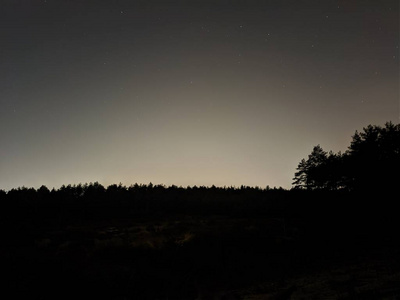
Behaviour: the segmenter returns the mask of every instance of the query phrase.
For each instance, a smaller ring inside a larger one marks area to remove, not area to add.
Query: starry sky
[[[370,124],[381,125],[388,121],[399,123],[399,0],[358,0],[290,1],[282,0],[246,1],[90,0],[0,0],[0,190],[22,186],[38,188],[43,184],[49,187],[97,181],[105,185],[121,182],[126,185],[144,183],[172,185],[265,186],[290,188],[298,162],[309,154],[313,146],[320,144],[325,150],[346,151],[354,132]]]

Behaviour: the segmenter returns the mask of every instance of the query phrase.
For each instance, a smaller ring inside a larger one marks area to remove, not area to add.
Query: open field
[[[346,233],[342,228],[337,228],[336,237],[332,228],[319,228],[318,224],[303,218],[259,217],[236,217],[220,215],[200,216],[177,215],[158,217],[119,218],[93,221],[79,221],[63,226],[21,227],[8,230],[14,234],[3,237],[1,248],[2,271],[6,276],[5,286],[16,298],[51,299],[83,298],[102,299],[308,299],[395,299],[400,296],[400,278],[399,249],[391,238],[385,237],[375,243],[365,234]]]

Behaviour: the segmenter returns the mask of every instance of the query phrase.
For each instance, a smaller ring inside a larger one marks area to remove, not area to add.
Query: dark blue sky
[[[326,150],[345,151],[354,132],[369,124],[382,125],[387,121],[399,122],[399,4],[397,0],[377,1],[43,1],[4,1],[0,1],[0,102],[0,189],[8,189],[24,185],[38,187],[43,184],[57,187],[62,184],[97,181],[106,185],[113,183],[157,183],[183,185],[249,185],[289,187],[298,162],[309,154],[314,145],[319,144]]]

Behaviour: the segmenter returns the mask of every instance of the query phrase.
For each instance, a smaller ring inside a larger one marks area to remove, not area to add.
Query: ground
[[[378,244],[364,235],[352,238],[331,237],[332,231],[324,235],[318,230],[312,232],[302,219],[267,218],[237,218],[217,215],[213,216],[191,216],[155,217],[82,221],[59,227],[49,226],[25,228],[19,231],[19,236],[7,237],[1,246],[3,270],[7,275],[6,287],[18,297],[29,295],[33,299],[68,298],[75,294],[103,299],[217,299],[241,299],[245,300],[274,299],[400,299],[400,280],[399,247],[388,238]]]

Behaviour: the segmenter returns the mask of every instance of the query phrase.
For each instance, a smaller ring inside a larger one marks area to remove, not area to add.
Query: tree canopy
[[[335,190],[339,189],[354,190],[367,190],[383,188],[392,190],[399,181],[399,173],[398,168],[400,164],[400,124],[395,125],[391,122],[387,122],[384,127],[370,125],[364,128],[362,132],[356,131],[352,138],[351,144],[346,152],[342,153],[325,152],[320,145],[315,146],[307,159],[302,159],[298,165],[294,178],[293,184],[295,188],[308,189],[324,189]]]

